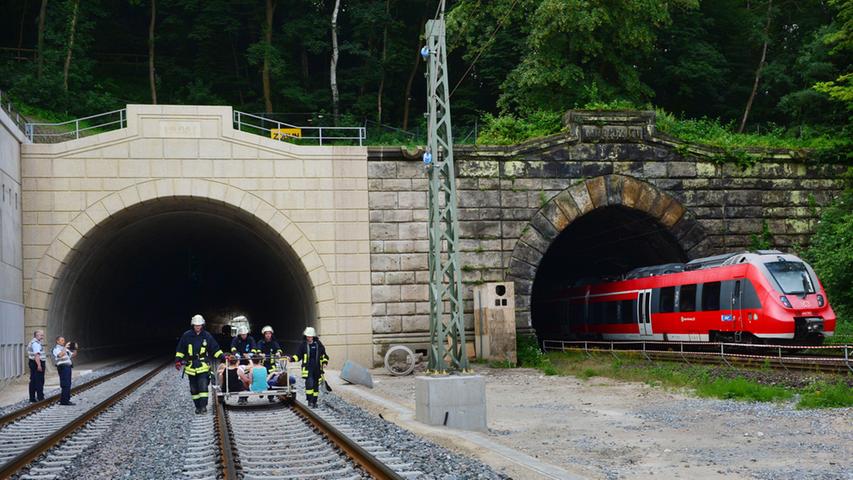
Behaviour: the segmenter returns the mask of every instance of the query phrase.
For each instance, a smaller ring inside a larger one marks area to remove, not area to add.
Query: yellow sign
[[[271,129],[270,132],[271,138],[275,140],[281,140],[285,138],[302,138],[302,132],[301,128],[280,128],[278,129]]]

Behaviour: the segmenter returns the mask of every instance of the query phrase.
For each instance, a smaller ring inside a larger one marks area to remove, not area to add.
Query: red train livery
[[[796,256],[773,250],[721,255],[694,260],[683,264],[669,264],[632,270],[616,281],[581,285],[561,290],[547,299],[549,312],[561,316],[560,333],[566,337],[616,340],[721,341],[756,343],[820,344],[835,331],[836,316],[829,304],[826,294],[811,266]]]

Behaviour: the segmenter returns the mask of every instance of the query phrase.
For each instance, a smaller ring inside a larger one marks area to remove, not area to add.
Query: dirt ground
[[[599,377],[584,381],[573,377],[545,376],[533,369],[493,369],[477,365],[477,373],[486,376],[488,432],[482,435],[497,444],[516,449],[540,461],[560,468],[574,477],[614,479],[621,478],[674,478],[853,479],[853,409],[795,410],[793,401],[782,403],[756,403],[694,398],[687,392],[675,392],[639,383],[627,383]],[[354,394],[360,389],[414,411],[415,385],[414,376],[393,377],[376,368],[373,372],[374,389],[350,385],[339,385],[335,393],[400,424],[398,412]],[[533,471],[507,461],[481,445],[470,445],[455,436],[442,434],[441,430],[428,427],[419,432],[447,447],[478,458],[514,478],[556,478],[538,476]],[[408,421],[403,427],[419,430],[417,422]]]

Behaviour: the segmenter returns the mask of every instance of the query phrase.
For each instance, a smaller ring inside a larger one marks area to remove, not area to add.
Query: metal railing
[[[297,144],[312,144],[316,142],[321,146],[330,142],[334,143],[341,142],[356,142],[362,147],[366,139],[366,129],[362,127],[311,127],[298,126],[235,110],[233,114],[234,128],[240,131],[257,134]]]
[[[25,134],[32,142],[51,143],[73,139],[78,139],[83,136],[100,133],[107,131],[125,128],[127,123],[126,108],[67,121],[54,123],[28,122],[25,126]]]
[[[581,351],[588,355],[593,352],[610,354],[614,356],[616,352],[631,353],[641,353],[647,360],[651,361],[650,355],[678,357],[689,364],[688,358],[716,357],[730,367],[729,360],[750,361],[763,361],[777,363],[784,368],[826,365],[848,370],[853,374],[853,345],[798,346],[786,345],[769,345],[709,342],[688,342],[636,341],[583,341],[543,340],[543,351]],[[819,352],[823,355],[789,354],[790,350]],[[836,353],[829,356],[824,352]]]
[[[26,119],[14,107],[8,95],[0,89],[0,108],[2,108],[15,124],[22,132],[26,133]]]

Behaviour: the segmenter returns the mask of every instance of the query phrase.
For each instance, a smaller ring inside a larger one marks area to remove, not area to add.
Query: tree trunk
[[[19,30],[17,48],[20,50],[23,44],[23,37],[24,27],[27,10],[27,0],[24,0],[22,5],[21,16],[19,26]]]
[[[388,24],[390,12],[390,0],[386,0],[386,4],[385,15],[386,13],[385,23],[383,31],[381,64],[381,78],[379,84],[377,95],[377,121],[381,126],[382,120],[383,107],[382,104],[386,75],[387,44],[388,38]]]
[[[37,77],[40,79],[43,73],[43,64],[44,42],[44,35],[46,11],[48,0],[42,0],[39,17],[37,40]]]
[[[277,0],[266,0],[266,20],[264,32],[264,36],[265,48],[262,74],[263,92],[265,104],[265,111],[270,114],[273,111],[271,99],[270,68],[270,56],[272,44],[273,21]]]
[[[764,30],[764,40],[760,62],[756,70],[753,87],[744,112],[738,131],[738,133],[742,133],[746,125],[758,87],[760,80],[762,71],[765,64],[766,56],[769,40],[769,30],[771,19],[772,0],[768,1],[766,22]]]
[[[156,14],[156,0],[151,0],[151,16],[149,28],[149,37],[148,41],[149,45],[149,78],[152,104],[157,105],[157,97],[155,77],[155,36]]]
[[[307,85],[309,81],[309,61],[307,51],[304,45],[301,48],[301,70],[303,82]]]
[[[331,21],[332,53],[330,65],[330,86],[332,95],[333,107],[333,113],[334,125],[337,126],[339,121],[339,96],[336,75],[336,71],[338,59],[337,23],[337,17],[340,5],[340,0],[335,0],[335,3],[332,15]]]
[[[78,17],[80,0],[74,0],[68,40],[67,49],[63,72],[64,81],[63,86],[66,93],[68,90],[68,79],[72,56],[76,30],[76,26]]]
[[[238,83],[238,94],[241,108],[244,104],[244,95],[242,89],[242,76],[240,70],[239,63],[234,40],[234,35],[229,33],[229,39],[231,48],[235,71],[235,75]]]
[[[404,106],[402,124],[402,129],[407,130],[408,126],[410,106],[410,97],[414,78],[417,72],[418,67],[421,60],[420,50],[422,46],[421,43],[421,32],[423,32],[425,28],[425,18],[422,18],[421,23],[422,27],[419,31],[417,39],[416,58],[409,75],[406,85],[404,97]]]

